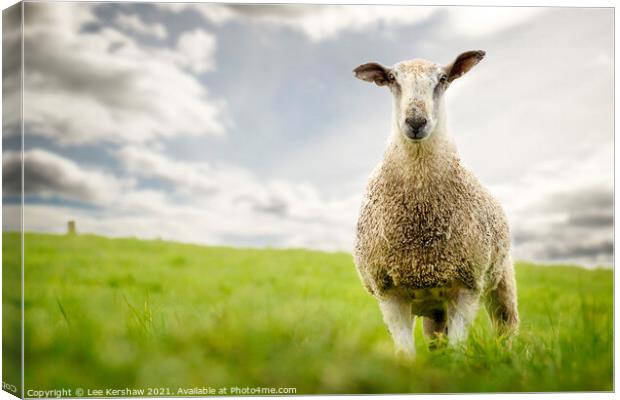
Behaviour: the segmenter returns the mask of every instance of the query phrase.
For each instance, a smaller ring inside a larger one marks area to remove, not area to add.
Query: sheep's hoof
[[[448,345],[448,340],[446,336],[446,335],[441,334],[436,336],[429,340],[428,346],[431,351],[439,350],[447,347]]]
[[[497,338],[498,342],[505,346],[511,352],[514,339],[518,333],[518,329],[515,327],[507,327],[502,329],[502,328],[498,329]]]

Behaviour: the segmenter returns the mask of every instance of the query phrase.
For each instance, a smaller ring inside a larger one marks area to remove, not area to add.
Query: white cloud
[[[313,41],[332,39],[344,31],[358,31],[374,28],[380,25],[394,25],[415,24],[429,18],[437,9],[433,7],[394,7],[386,6],[298,5],[228,5],[204,4],[194,3],[192,4],[163,4],[157,5],[160,9],[173,12],[182,12],[187,11],[196,12],[210,22],[217,24],[222,24],[232,21],[240,21],[260,23],[266,26],[281,26],[300,31]]]
[[[519,24],[527,21],[544,11],[544,8],[538,7],[447,7],[449,17],[445,27],[451,31],[455,31],[459,35],[476,36],[489,35],[500,31],[509,29]]]
[[[120,181],[113,176],[95,169],[80,165],[68,159],[42,149],[31,149],[23,153],[24,173],[24,195],[35,195],[41,198],[56,198],[74,200],[87,203],[104,204],[119,196],[122,190],[129,183]],[[2,165],[5,194],[19,195],[21,191],[22,158],[20,152],[4,151]]]
[[[142,147],[130,146],[125,146],[119,150],[118,156],[121,163],[127,171],[138,176],[150,178],[155,178],[169,185],[173,185],[178,190],[188,194],[202,195],[211,193],[221,186],[221,182],[213,169],[207,163],[191,163],[180,161],[174,161],[160,154]],[[228,174],[234,178],[234,175],[244,175],[243,171],[233,172]]]
[[[207,20],[216,24],[221,24],[229,21],[235,17],[235,13],[230,8],[225,5],[213,3],[212,4],[196,3],[154,3],[153,6],[162,11],[175,13],[190,12],[195,12],[197,13]]]
[[[437,10],[432,7],[401,7],[379,6],[326,6],[322,7],[308,6],[307,11],[289,15],[276,13],[256,16],[259,21],[276,25],[283,25],[293,29],[301,30],[312,40],[317,41],[336,38],[341,32],[349,31],[356,32],[383,26],[414,25],[427,19]]]
[[[213,57],[217,44],[215,36],[203,30],[196,29],[192,31],[183,33],[179,38],[177,44],[177,50],[184,64],[196,73],[203,73],[213,69],[215,65]]]
[[[155,23],[149,24],[146,23],[135,14],[128,14],[120,13],[116,19],[116,23],[122,28],[131,32],[143,35],[154,37],[161,40],[165,39],[167,36],[167,31],[164,25]]]
[[[458,35],[477,36],[491,34],[511,27],[525,21],[540,12],[540,8],[498,7],[448,7],[424,6],[355,5],[229,5],[190,3],[183,4],[158,4],[157,7],[162,10],[176,13],[188,11],[197,13],[210,22],[220,25],[232,21],[241,21],[264,24],[266,26],[279,26],[303,32],[310,40],[317,41],[333,39],[343,32],[360,32],[381,27],[395,27],[416,25],[427,20],[433,16],[445,12],[448,17],[440,29]]]
[[[352,226],[357,209],[354,205],[353,210],[345,208],[359,200],[357,196],[340,200],[330,200],[323,198],[313,186],[306,183],[294,183],[278,180],[262,181],[244,169],[228,166],[213,167],[203,162],[190,162],[174,160],[162,154],[147,149],[128,146],[119,151],[119,159],[128,171],[138,176],[156,179],[172,187],[175,193],[193,203],[210,204],[219,207],[230,208],[261,214],[269,214],[277,218],[289,218],[298,220],[327,219]]]
[[[4,136],[15,135],[20,131],[21,111],[21,62],[20,57],[9,57],[5,56],[2,61],[2,98],[3,102],[2,111],[2,127]],[[5,54],[20,54],[21,50],[21,8],[18,6],[8,8],[2,12],[3,21],[2,32],[2,49]]]
[[[514,252],[516,258],[538,261],[549,261],[572,262],[591,266],[597,264],[610,265],[612,261],[612,252],[609,247],[613,242],[613,171],[610,166],[612,161],[611,151],[606,148],[578,160],[558,160],[546,162],[524,174],[514,181],[489,186],[503,204],[511,224],[515,246]]]
[[[129,37],[119,31],[109,27],[96,32],[79,31],[83,24],[96,18],[92,13],[93,5],[84,3],[28,3],[25,42],[27,53],[25,83],[25,100],[27,105],[24,116],[26,124],[40,134],[51,136],[61,144],[73,144],[97,142],[138,143],[152,142],[179,135],[222,135],[228,123],[224,103],[211,98],[205,86],[186,70],[187,62],[184,58],[180,59],[169,49],[139,45]],[[208,57],[204,66],[213,66]]]

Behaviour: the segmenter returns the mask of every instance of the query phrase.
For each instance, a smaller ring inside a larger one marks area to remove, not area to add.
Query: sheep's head
[[[386,67],[374,62],[361,65],[353,71],[357,78],[374,83],[380,86],[388,86],[394,96],[394,111],[395,123],[399,131],[408,139],[415,142],[421,141],[430,136],[443,116],[443,96],[450,83],[464,74],[484,58],[485,52],[479,50],[462,53],[451,63],[445,66],[419,59],[401,62],[392,67]]]

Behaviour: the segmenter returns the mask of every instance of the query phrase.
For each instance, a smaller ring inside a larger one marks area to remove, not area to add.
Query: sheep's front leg
[[[396,351],[397,355],[401,355],[412,359],[415,355],[415,351],[413,333],[413,327],[414,317],[411,311],[411,301],[395,296],[388,296],[383,298],[379,299],[379,305],[385,322],[396,346]]]
[[[448,340],[450,344],[457,344],[463,341],[467,338],[468,328],[476,316],[479,308],[480,298],[479,294],[470,290],[462,289],[461,288],[453,299],[451,299],[448,305]]]

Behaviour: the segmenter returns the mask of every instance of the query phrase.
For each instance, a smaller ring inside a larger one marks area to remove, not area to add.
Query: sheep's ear
[[[377,63],[372,62],[370,63],[362,64],[353,70],[355,77],[364,81],[373,82],[379,86],[383,86],[388,84],[392,79],[393,81],[393,76],[389,68],[383,66]]]
[[[462,76],[482,60],[486,54],[485,51],[479,50],[474,51],[468,51],[461,54],[451,64],[446,67],[448,77],[448,81],[451,82],[456,79]]]

